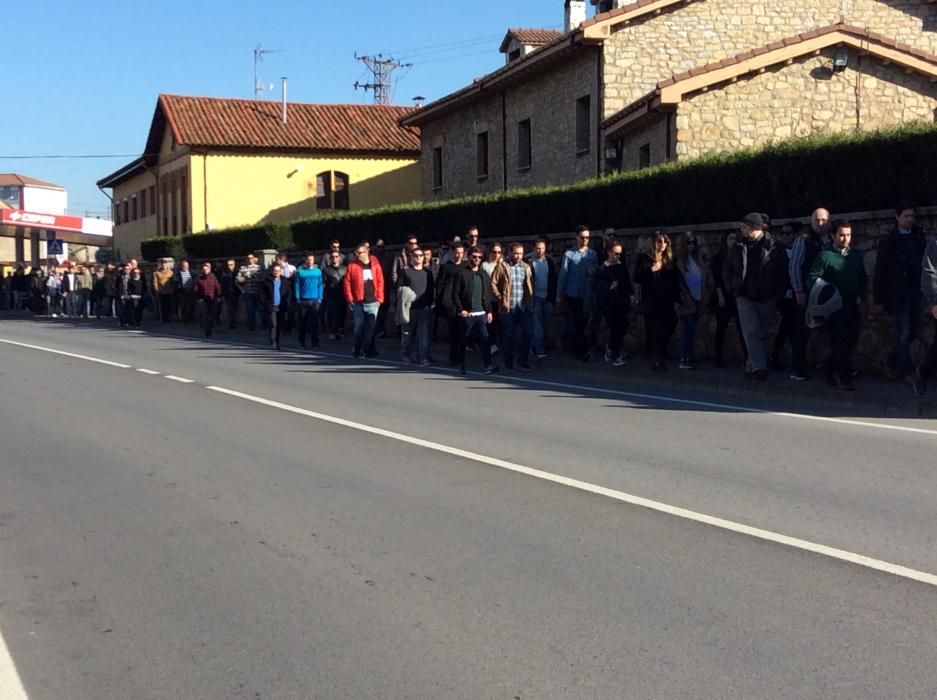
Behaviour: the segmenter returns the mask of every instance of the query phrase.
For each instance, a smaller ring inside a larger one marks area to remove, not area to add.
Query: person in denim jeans
[[[489,375],[498,370],[492,365],[491,341],[488,332],[488,324],[492,322],[492,308],[493,292],[490,278],[482,267],[483,254],[479,248],[472,248],[469,252],[469,267],[461,268],[457,272],[452,289],[450,304],[463,325],[462,341],[459,348],[458,361],[461,374],[466,374],[465,357],[468,344],[476,341],[481,348],[485,374]]]
[[[345,297],[353,316],[354,330],[354,342],[353,355],[356,359],[364,352],[366,357],[375,357],[379,355],[374,344],[377,316],[380,307],[384,300],[384,281],[382,267],[376,258],[371,258],[368,245],[362,242],[355,250],[356,259],[348,264],[343,282]]]
[[[241,289],[247,323],[250,331],[254,331],[256,327],[256,320],[260,310],[260,289],[264,271],[258,263],[257,257],[250,253],[247,257],[247,264],[240,267],[236,279]],[[261,314],[261,325],[265,329],[269,326],[268,321]]]
[[[425,252],[418,248],[410,252],[408,265],[398,270],[397,283],[398,290],[409,288],[416,297],[409,303],[409,323],[401,325],[401,345],[403,358],[424,366],[430,366],[429,352],[431,323],[433,315],[434,279],[432,272],[425,265]],[[400,293],[398,295],[398,304],[404,303]]]
[[[552,302],[556,295],[557,277],[556,267],[552,259],[547,254],[548,239],[540,238],[535,242],[533,254],[528,260],[531,270],[534,290],[532,311],[533,321],[532,348],[534,354],[541,359],[546,357],[546,342],[552,322],[554,309]]]
[[[677,256],[677,266],[682,276],[682,297],[679,315],[682,328],[681,337],[681,356],[680,369],[695,370],[695,340],[697,324],[699,319],[701,304],[705,292],[706,282],[704,267],[699,256],[699,242],[694,232],[686,231],[681,238]]]
[[[311,349],[319,349],[319,318],[324,289],[322,270],[317,266],[314,254],[308,254],[304,266],[296,269],[293,276],[294,282],[294,298],[299,306],[299,343],[305,349],[307,335],[309,336]]]
[[[502,350],[505,370],[515,369],[514,342],[515,330],[520,327],[521,341],[517,357],[517,368],[523,371],[530,371],[529,358],[532,334],[533,286],[531,268],[523,259],[524,249],[522,243],[513,243],[510,247],[510,262],[497,267],[492,278],[492,286],[500,306],[499,313],[502,332]]]

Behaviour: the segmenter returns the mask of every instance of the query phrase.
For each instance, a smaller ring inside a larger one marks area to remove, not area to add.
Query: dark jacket
[[[447,262],[440,267],[435,283],[436,306],[444,311],[446,315],[451,316],[457,315],[454,303],[455,286],[461,272],[468,268],[468,263],[464,262],[458,265],[452,262]]]
[[[146,289],[146,283],[144,278],[142,275],[135,280],[132,275],[127,278],[127,294],[132,297],[143,297]]]
[[[241,294],[241,289],[237,282],[237,271],[225,270],[222,274],[220,280],[222,292],[222,297],[227,300],[236,302],[239,298]]]
[[[600,265],[596,274],[595,291],[596,304],[599,311],[603,312],[614,308],[629,307],[632,290],[631,278],[626,265],[622,262],[614,265]]]
[[[453,285],[450,303],[456,315],[464,310],[471,312],[472,308],[472,296],[475,272],[469,267],[459,269]],[[484,311],[491,312],[493,296],[490,277],[480,266],[478,272],[482,277],[482,304]]]
[[[900,234],[896,226],[879,244],[874,273],[873,293],[875,303],[883,305],[888,312],[894,312],[900,296],[903,292],[916,294],[918,289],[918,279],[927,242],[924,231],[915,225],[909,234]]]
[[[552,301],[556,299],[558,273],[553,259],[547,254],[545,258],[547,264],[548,276],[548,285],[547,300]],[[535,290],[537,285],[536,269],[534,265],[534,260],[533,256],[528,256],[527,261],[530,264],[532,272],[532,281]]]
[[[921,283],[921,288],[926,304],[932,307],[937,305],[937,239],[932,239],[928,245],[922,262]]]
[[[736,297],[761,302],[782,297],[789,279],[789,268],[786,249],[775,241],[769,233],[765,232],[757,241],[740,240],[730,250],[724,271],[724,284]]]
[[[337,268],[328,263],[326,266],[320,268],[322,271],[324,288],[326,296],[341,296],[344,301],[343,281],[346,271],[346,267],[343,263]]]
[[[637,264],[634,279],[641,291],[641,301],[639,313],[649,313],[655,315],[674,313],[676,304],[680,304],[682,288],[681,284],[682,276],[675,264],[654,272],[645,257]]]
[[[417,270],[411,267],[404,267],[399,270],[396,284],[398,288],[406,286],[413,289],[413,280],[417,275],[425,273],[426,277],[425,284],[425,288],[421,296],[415,299],[411,304],[411,309],[422,309],[431,307],[434,303],[435,293],[434,277],[432,271],[425,268]]]
[[[272,276],[267,276],[262,281],[260,287],[260,295],[263,306],[266,313],[272,313],[273,307],[274,284]],[[280,309],[285,309],[292,299],[292,286],[290,280],[281,276],[280,297]]]

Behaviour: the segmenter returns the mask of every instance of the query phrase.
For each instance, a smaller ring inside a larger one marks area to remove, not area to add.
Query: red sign
[[[45,230],[60,231],[64,232],[81,233],[83,221],[81,217],[37,213],[16,209],[0,209],[0,225],[34,228],[39,228]]]

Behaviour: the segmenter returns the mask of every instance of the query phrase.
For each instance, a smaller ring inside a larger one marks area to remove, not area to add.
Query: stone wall
[[[504,96],[505,103],[507,187],[513,188],[576,182],[596,175],[597,122],[596,51],[582,49],[547,72],[506,89]],[[421,148],[422,193],[424,199],[441,199],[500,191],[505,188],[502,161],[502,96],[499,92],[467,105],[422,127]],[[586,153],[576,154],[576,100],[587,95],[591,97],[592,121],[590,150]],[[531,120],[531,166],[523,171],[518,166],[518,122],[524,119]],[[489,176],[483,179],[477,177],[476,154],[476,132],[487,129],[489,136]],[[443,147],[443,187],[433,189],[433,147]]]
[[[604,44],[605,99],[603,117],[608,117],[653,90],[658,82],[689,69],[715,62],[796,34],[836,23],[840,19],[839,4],[836,0],[756,0],[742,4],[734,0],[690,0],[658,15],[652,15],[617,29]],[[908,0],[855,0],[854,9],[846,18],[849,23],[862,26],[930,52],[937,54],[937,5]]]
[[[849,50],[849,65],[845,71],[834,74],[830,68],[836,48],[829,48],[819,55],[803,58],[787,66],[781,66],[691,97],[679,105],[677,114],[676,153],[679,158],[695,157],[710,152],[762,146],[773,142],[816,133],[831,133],[855,130],[858,121],[864,131],[916,121],[933,122],[937,101],[937,86],[919,75],[868,56],[860,58],[855,51]]]

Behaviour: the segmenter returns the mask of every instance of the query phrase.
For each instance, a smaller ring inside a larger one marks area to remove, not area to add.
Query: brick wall
[[[724,59],[786,37],[839,22],[839,3],[834,0],[757,0],[743,4],[732,0],[692,0],[658,15],[647,17],[616,30],[604,44],[606,86],[604,117],[608,117],[649,92],[661,81],[677,73]],[[908,0],[855,0],[854,9],[846,18],[849,23],[858,25],[937,54],[937,5]]]
[[[819,55],[803,58],[788,66],[778,67],[714,90],[693,96],[678,107],[676,152],[679,158],[698,156],[710,152],[762,146],[772,142],[817,133],[831,133],[855,130],[858,122],[864,130],[869,130],[917,121],[933,122],[937,101],[937,87],[927,79],[892,64],[887,66],[877,59],[867,56],[860,58],[855,51],[849,51],[849,65],[845,71],[835,74],[830,67],[837,49],[829,48]]]

